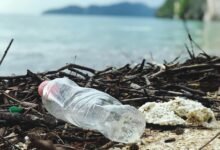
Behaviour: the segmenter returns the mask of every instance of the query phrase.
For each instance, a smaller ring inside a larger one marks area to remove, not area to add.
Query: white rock
[[[174,125],[172,126],[179,125],[184,125],[203,126],[209,128],[218,128],[219,126],[218,122],[217,122],[213,112],[212,112],[210,108],[208,108],[204,107],[201,103],[187,99],[179,97],[177,97],[173,100],[168,101],[170,102],[160,103],[150,102],[143,105],[138,109],[145,115],[146,122],[149,123],[161,125]]]

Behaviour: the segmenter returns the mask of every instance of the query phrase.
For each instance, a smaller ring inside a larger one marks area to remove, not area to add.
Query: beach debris
[[[220,126],[216,120],[216,119],[213,112],[210,108],[204,107],[201,103],[188,99],[180,97],[175,97],[175,99],[168,102],[160,103],[162,102],[156,103],[158,102],[148,102],[141,106],[139,109],[145,116],[146,122],[149,123],[161,125],[172,125],[170,126],[183,125],[202,126],[208,128],[219,128]]]
[[[145,130],[145,125],[144,117],[135,107],[128,105],[123,105],[120,101],[105,93],[92,88],[87,88],[81,87],[71,80],[67,78],[55,78],[57,79],[42,82],[38,89],[39,93],[42,97],[43,104],[47,111],[56,118],[62,120],[78,127],[84,129],[94,130],[103,134],[107,138],[113,141],[124,143],[134,143],[139,141],[141,137]]]
[[[48,113],[42,104],[42,100],[37,91],[39,84],[46,80],[51,80],[58,78],[66,77],[83,87],[93,88],[107,93],[116,98],[123,104],[127,105],[131,105],[137,108],[148,102],[162,103],[166,103],[178,97],[183,97],[186,99],[190,99],[213,111],[217,121],[220,121],[220,103],[219,96],[216,96],[220,86],[220,58],[217,56],[210,56],[204,53],[199,54],[182,62],[176,60],[169,62],[164,62],[163,66],[143,60],[135,66],[128,64],[118,68],[111,67],[101,70],[97,70],[88,67],[75,64],[68,64],[57,69],[44,72],[35,73],[28,69],[25,75],[0,76],[0,121],[1,125],[0,130],[0,149],[16,149],[15,144],[24,143],[24,137],[33,132],[37,139],[49,142],[49,147],[76,149],[105,149],[116,146],[121,146],[114,142],[112,143],[101,134],[94,131],[84,130],[55,118]],[[156,131],[159,127],[160,131],[170,130],[180,128],[179,126],[170,126],[166,127],[161,125],[148,124],[146,130]],[[23,107],[23,111],[19,113],[13,113],[8,111],[11,106]],[[35,149],[39,144],[33,144],[35,140],[29,140],[32,146],[27,149]],[[203,126],[210,125],[209,121],[214,124],[214,120],[202,117],[205,120],[209,119],[206,125],[201,123]],[[180,136],[184,134],[185,129],[178,131],[175,135]],[[5,138],[9,135],[14,132],[16,138]],[[179,122],[186,122],[184,117],[180,117]],[[175,137],[176,141],[167,144],[179,142],[178,137]],[[148,135],[144,133],[142,136],[148,138]],[[207,110],[207,114],[211,116],[211,112]],[[170,125],[166,121],[164,124]],[[163,144],[165,139],[162,139]]]
[[[12,106],[10,107],[9,108],[9,112],[14,113],[20,113],[24,110],[23,109],[22,107]]]

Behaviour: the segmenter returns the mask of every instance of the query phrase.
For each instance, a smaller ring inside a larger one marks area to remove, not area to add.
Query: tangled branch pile
[[[204,53],[200,53],[197,57],[193,56],[185,62],[180,64],[175,60],[169,63],[161,64],[157,64],[149,63],[144,60],[136,66],[132,66],[128,64],[120,68],[115,68],[111,67],[101,71],[86,67],[74,64],[69,64],[57,70],[40,73],[34,73],[28,70],[26,75],[16,76],[0,76],[0,149],[25,149],[28,145],[28,149],[36,148],[43,149],[57,149],[105,149],[111,146],[108,139],[96,132],[84,130],[56,119],[47,113],[45,109],[42,105],[41,99],[37,92],[38,85],[45,80],[49,80],[60,77],[67,77],[84,87],[91,87],[108,93],[118,99],[124,104],[129,104],[138,107],[145,103],[154,101],[161,102],[169,101],[177,96],[185,97],[200,102],[214,111],[217,119],[220,120],[220,101],[219,96],[220,88],[220,58],[215,56],[210,56]],[[23,111],[15,113],[9,111],[14,106],[19,106]]]

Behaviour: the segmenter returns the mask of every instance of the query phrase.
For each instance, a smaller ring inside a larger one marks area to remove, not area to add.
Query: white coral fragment
[[[146,122],[149,123],[161,125],[174,125],[172,126],[179,125],[183,125],[202,126],[208,128],[218,128],[219,126],[218,122],[217,122],[215,117],[213,111],[209,108],[204,107],[201,103],[187,99],[179,97],[176,97],[175,99],[168,102],[162,103],[150,102],[143,105],[138,109],[145,115]]]

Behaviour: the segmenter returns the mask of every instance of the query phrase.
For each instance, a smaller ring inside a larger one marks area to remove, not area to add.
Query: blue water
[[[109,66],[121,66],[127,63],[134,63],[139,62],[144,58],[150,61],[163,62],[163,60],[171,60],[180,55],[182,60],[187,59],[186,51],[183,44],[188,42],[186,34],[181,21],[164,19],[148,18],[116,17],[92,16],[38,16],[0,15],[0,56],[2,56],[11,38],[14,38],[15,40],[3,63],[0,67],[0,75],[25,74],[27,69],[29,69],[35,72],[39,72],[56,69],[68,63],[75,63],[99,69]],[[194,38],[208,53],[219,55],[220,41],[220,22],[206,23],[191,21],[189,27]]]

